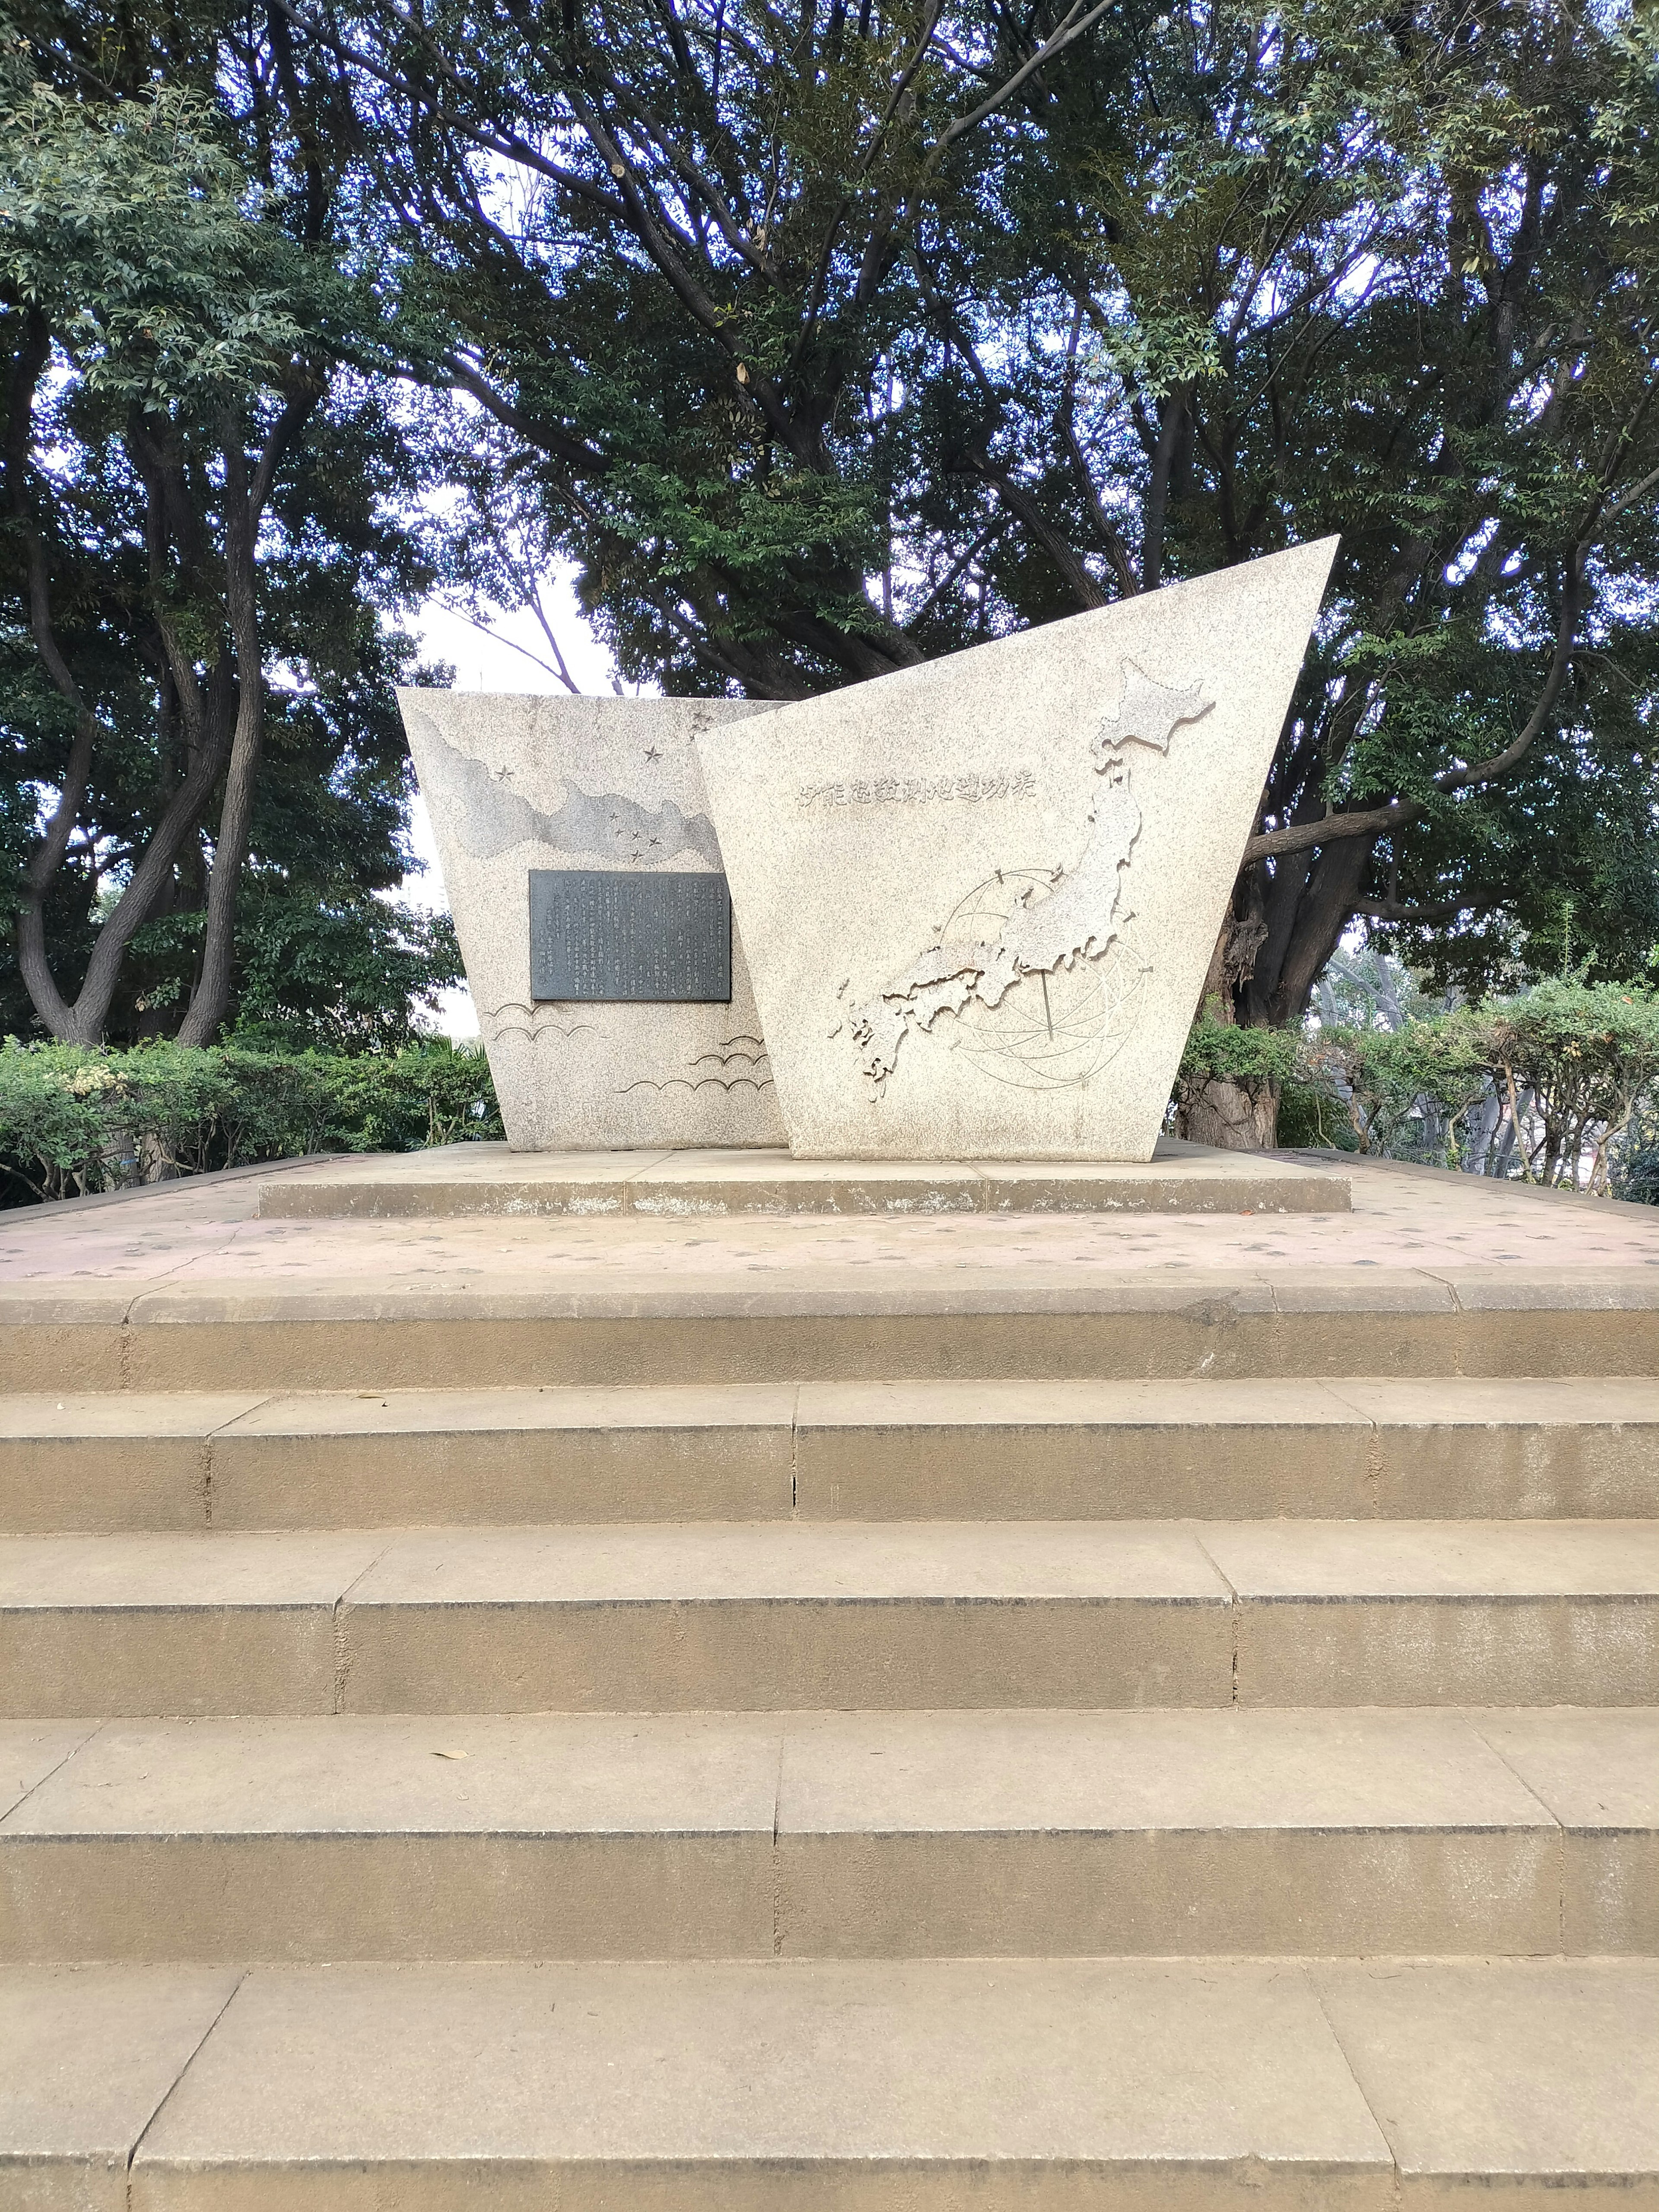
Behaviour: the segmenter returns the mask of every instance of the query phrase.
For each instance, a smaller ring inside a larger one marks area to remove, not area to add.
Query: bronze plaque
[[[721,872],[532,870],[529,878],[532,995],[535,1000],[728,1003],[731,997],[731,911],[726,877]]]

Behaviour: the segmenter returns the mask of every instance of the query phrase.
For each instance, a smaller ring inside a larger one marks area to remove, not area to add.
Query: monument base
[[[286,1218],[629,1214],[678,1218],[752,1214],[900,1215],[953,1213],[1335,1213],[1352,1210],[1350,1178],[1340,1166],[1311,1165],[1281,1156],[1227,1152],[1162,1139],[1150,1163],[1085,1161],[983,1162],[807,1161],[771,1149],[530,1153],[489,1143],[466,1143],[411,1154],[369,1156],[285,1173],[261,1187],[260,1216]]]

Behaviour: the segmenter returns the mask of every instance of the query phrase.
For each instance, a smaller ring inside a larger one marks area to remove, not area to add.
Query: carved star
[[[657,763],[662,757],[660,750],[653,746],[647,748],[644,757],[647,763]]]

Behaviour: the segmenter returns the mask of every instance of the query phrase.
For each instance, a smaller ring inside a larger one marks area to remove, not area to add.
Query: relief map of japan
[[[1038,979],[1049,1040],[1055,1036],[1048,978],[1100,960],[1122,930],[1121,881],[1141,826],[1126,747],[1135,742],[1164,753],[1177,726],[1200,719],[1212,705],[1199,687],[1166,687],[1126,660],[1117,711],[1103,719],[1090,748],[1098,784],[1086,817],[1083,854],[1071,867],[1007,869],[963,900],[939,938],[849,1014],[846,1025],[875,1096],[879,1097],[908,1030],[928,1030],[942,1012],[956,1016],[1000,1008],[1026,977]],[[1086,1053],[1050,1079],[1085,1080],[1098,1055]]]

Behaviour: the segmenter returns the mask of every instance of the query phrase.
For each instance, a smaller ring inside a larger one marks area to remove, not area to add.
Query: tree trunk
[[[237,707],[220,821],[208,886],[203,958],[196,988],[178,1034],[180,1043],[202,1047],[212,1043],[228,1009],[234,957],[236,898],[248,842],[253,795],[262,749],[264,693],[257,611],[254,533],[240,425],[231,425],[225,441],[225,521],[227,592],[238,683]]]
[[[1223,1149],[1254,1151],[1269,1150],[1276,1144],[1279,1087],[1275,1082],[1249,1084],[1219,1077],[1192,1088],[1184,1097],[1178,1116],[1181,1134],[1191,1142]]]
[[[97,938],[76,1000],[65,1004],[52,983],[44,933],[43,901],[23,905],[18,921],[20,964],[36,1009],[53,1036],[65,1042],[92,1044],[100,1042],[118,979],[123,955],[134,933],[162,906],[175,854],[200,817],[223,758],[222,746],[200,755],[144,848],[127,885]]]
[[[1246,1025],[1294,1028],[1300,1025],[1321,975],[1352,920],[1369,866],[1373,841],[1357,837],[1313,853],[1283,856],[1270,878],[1261,863],[1242,871],[1233,907],[1241,934],[1247,925],[1260,934],[1246,964],[1241,960],[1233,969],[1235,1018]]]

